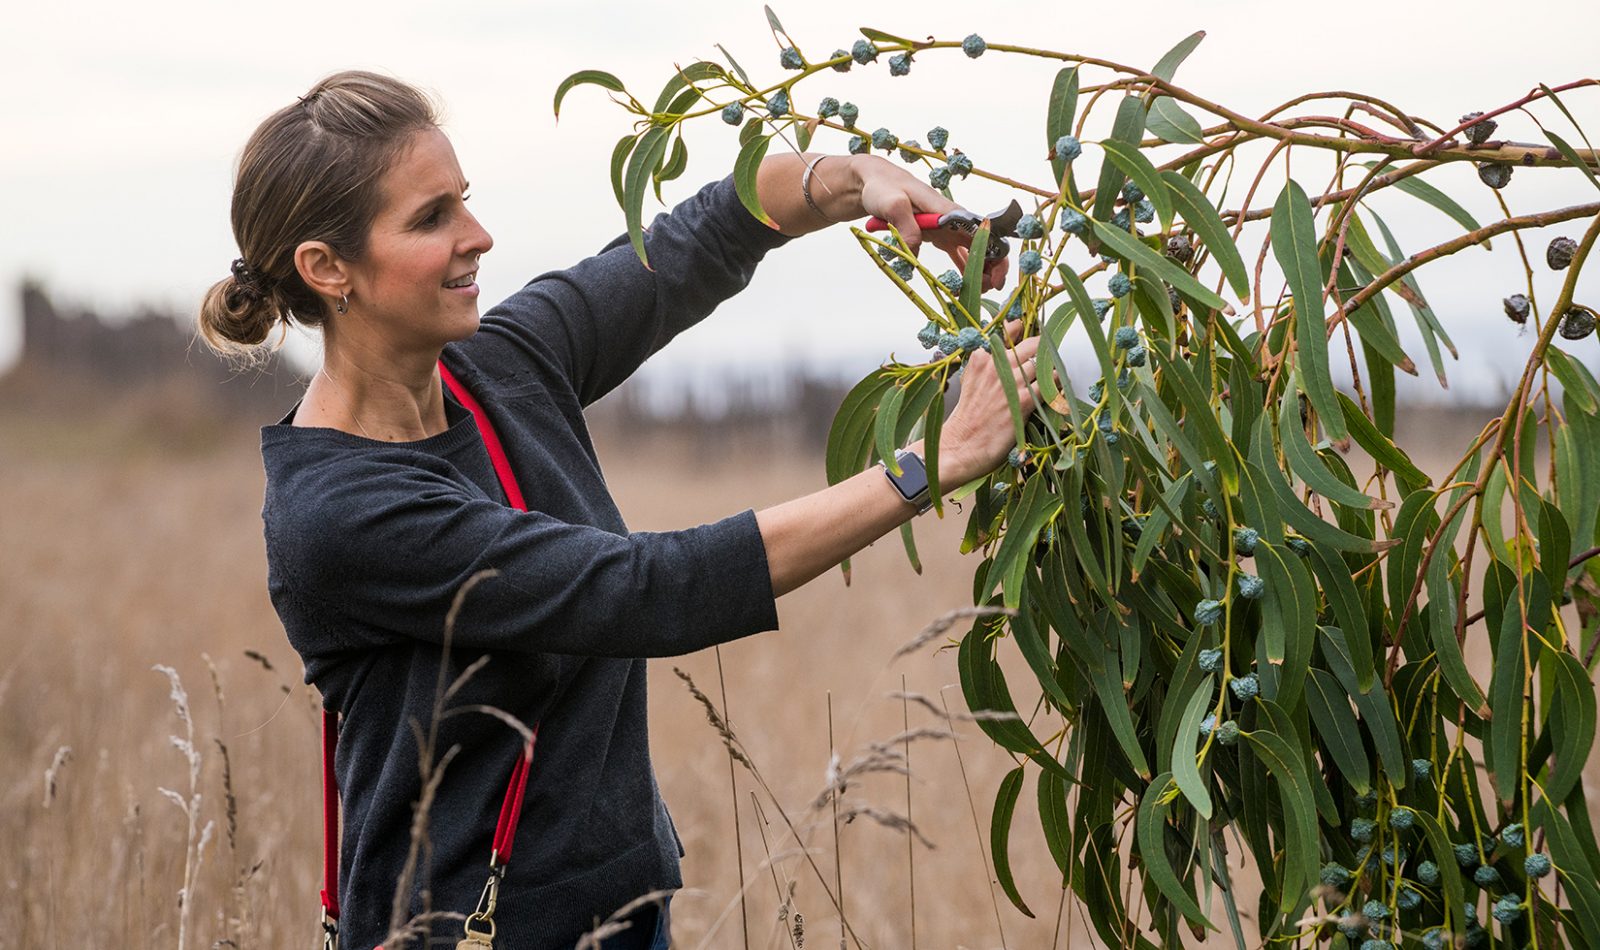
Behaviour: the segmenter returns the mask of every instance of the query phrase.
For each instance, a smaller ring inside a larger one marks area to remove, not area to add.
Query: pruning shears
[[[1020,204],[1014,199],[1004,208],[985,217],[960,208],[943,214],[928,212],[915,214],[916,225],[924,231],[942,228],[949,228],[963,231],[971,235],[987,220],[990,225],[990,238],[985,250],[985,261],[992,261],[1008,256],[1009,248],[1004,238],[1016,236],[1016,224],[1023,214]],[[888,230],[888,221],[873,215],[865,224],[865,230],[869,232]]]

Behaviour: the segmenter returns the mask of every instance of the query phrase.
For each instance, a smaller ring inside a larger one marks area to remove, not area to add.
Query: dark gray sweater
[[[341,894],[343,946],[365,950],[383,939],[420,789],[417,743],[410,723],[429,724],[440,670],[446,614],[458,589],[479,570],[500,572],[472,589],[455,624],[447,677],[486,655],[490,659],[448,705],[491,704],[540,727],[521,821],[498,913],[498,947],[544,950],[568,944],[625,902],[651,889],[680,887],[681,846],[656,786],[647,743],[645,658],[678,655],[778,627],[765,550],[753,509],[683,531],[630,533],[608,491],[580,410],[620,384],[651,355],[747,284],[759,259],[790,239],[756,221],[739,203],[730,177],[707,186],[652,222],[645,239],[652,270],[643,267],[624,235],[573,267],[543,274],[485,315],[475,336],[444,348],[443,360],[491,415],[530,511],[508,508],[471,415],[446,395],[448,431],[414,443],[383,443],[328,429],[292,426],[293,413],[261,434],[267,482],[263,509],[271,599],[325,704],[343,714],[336,769],[344,805]],[[435,909],[469,913],[483,888],[496,817],[521,742],[508,726],[482,713],[460,713],[441,720],[438,752],[458,747],[431,808],[432,859],[422,875]],[[437,925],[434,939],[460,937],[459,922]]]

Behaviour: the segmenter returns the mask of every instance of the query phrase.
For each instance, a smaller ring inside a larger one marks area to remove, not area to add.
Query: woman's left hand
[[[970,234],[955,228],[941,228],[923,232],[916,223],[915,214],[924,212],[941,214],[961,207],[924,182],[880,156],[866,156],[874,160],[861,162],[859,170],[861,182],[860,200],[865,213],[879,217],[893,224],[905,240],[912,254],[917,254],[924,239],[948,253],[958,268],[964,272],[971,240]],[[982,291],[1002,289],[1009,266],[1008,257],[985,262]]]

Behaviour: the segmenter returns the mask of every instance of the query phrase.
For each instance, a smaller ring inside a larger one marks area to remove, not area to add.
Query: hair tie
[[[259,274],[247,264],[243,257],[234,259],[231,265],[231,272],[240,292],[251,299],[258,300],[264,297],[262,286]]]

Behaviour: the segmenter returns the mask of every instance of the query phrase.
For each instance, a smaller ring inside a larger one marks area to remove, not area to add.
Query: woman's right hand
[[[962,375],[959,402],[941,429],[939,468],[940,484],[944,490],[951,490],[997,469],[1017,445],[1008,402],[994,361],[989,352],[976,350],[969,354]],[[1042,399],[1036,388],[1036,364],[1034,360],[1039,344],[1037,335],[1018,341],[1023,326],[1020,319],[1006,322],[1006,337],[1015,345],[1004,353],[1017,391],[1020,412],[1026,419]]]

